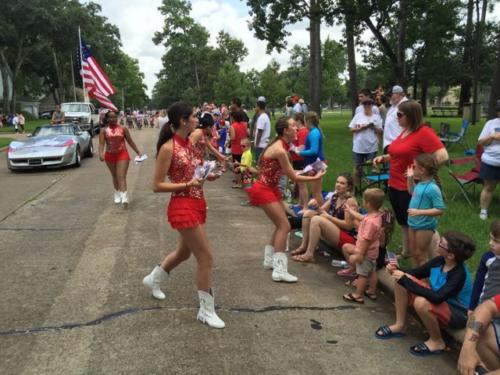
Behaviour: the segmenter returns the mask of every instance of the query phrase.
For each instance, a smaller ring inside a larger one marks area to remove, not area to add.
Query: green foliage
[[[284,104],[284,100],[289,91],[287,90],[286,81],[284,75],[279,72],[281,66],[273,59],[261,73],[260,76],[260,91],[259,95],[264,95],[266,98],[267,107],[282,107]]]

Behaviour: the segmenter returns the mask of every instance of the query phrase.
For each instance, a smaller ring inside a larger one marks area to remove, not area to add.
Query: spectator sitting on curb
[[[483,373],[500,374],[500,343],[499,330],[500,326],[499,322],[500,318],[500,295],[497,295],[491,299],[487,300],[475,309],[468,322],[464,342],[460,354],[457,367],[461,375],[485,374]]]
[[[387,269],[396,281],[394,290],[396,313],[396,321],[392,325],[379,327],[375,333],[376,338],[385,340],[404,336],[406,325],[407,307],[412,306],[422,321],[430,336],[427,341],[410,347],[410,353],[416,356],[423,357],[442,353],[446,347],[445,343],[441,335],[440,327],[447,326],[454,328],[463,328],[467,320],[467,306],[469,306],[472,287],[470,275],[464,263],[468,259],[472,256],[475,250],[475,246],[471,238],[459,232],[451,231],[443,234],[438,250],[439,256],[419,267],[405,272],[399,269],[393,264],[388,264]],[[429,279],[429,286],[424,280]]]

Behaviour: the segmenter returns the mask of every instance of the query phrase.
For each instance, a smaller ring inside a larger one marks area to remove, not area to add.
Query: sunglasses
[[[449,249],[447,247],[443,246],[441,242],[439,242],[438,245],[438,247],[448,252],[449,252]]]
[[[405,114],[401,112],[397,112],[397,117],[400,118],[404,116],[405,116]]]

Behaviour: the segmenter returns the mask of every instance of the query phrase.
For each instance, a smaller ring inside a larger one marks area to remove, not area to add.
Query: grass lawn
[[[442,180],[444,197],[447,209],[445,214],[439,218],[439,224],[438,229],[441,234],[449,230],[458,230],[472,237],[478,249],[472,259],[468,261],[470,271],[475,273],[482,254],[489,249],[488,244],[489,226],[493,217],[500,218],[500,206],[497,194],[489,210],[490,219],[486,222],[479,219],[479,197],[481,186],[476,186],[476,192],[469,194],[475,208],[471,208],[461,194],[457,195],[455,199],[451,200],[454,194],[458,191],[458,187],[448,174],[447,166],[441,168],[439,176]],[[351,118],[350,113],[346,112],[338,113],[325,113],[320,123],[325,135],[325,156],[328,161],[328,171],[324,179],[324,190],[333,190],[335,178],[341,172],[352,172],[352,161],[351,157],[352,147],[352,136],[347,128]],[[430,117],[426,119],[435,130],[439,130],[439,123],[444,122],[450,123],[452,131],[459,131],[462,120],[458,118],[434,118]],[[479,135],[485,122],[484,118],[479,124],[470,125],[466,138],[470,147],[474,148]],[[461,145],[453,145],[449,150],[450,158],[463,157],[464,151]],[[400,228],[396,228],[390,248],[397,249],[401,243]],[[390,207],[388,199],[386,205]]]
[[[42,125],[49,124],[49,120],[41,119],[43,120],[38,120],[26,121],[25,127],[25,131],[26,133],[30,133],[34,131],[36,127]],[[6,127],[0,128],[0,133],[15,133],[15,130],[13,126],[10,126]]]
[[[8,138],[0,138],[0,148],[2,148],[10,144],[10,142],[14,139]]]

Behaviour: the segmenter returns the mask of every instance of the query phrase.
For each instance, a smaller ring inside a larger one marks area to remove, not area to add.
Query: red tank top
[[[278,187],[279,183],[282,173],[282,169],[280,164],[278,160],[276,159],[265,157],[261,157],[260,164],[260,173],[258,181],[267,186],[272,187]],[[289,146],[286,142],[281,139],[280,141],[283,147],[287,152],[289,150]]]
[[[116,154],[127,150],[125,143],[125,131],[120,125],[116,124],[114,125],[110,125],[105,128],[104,134],[106,145],[106,152]]]
[[[173,153],[170,167],[167,174],[173,183],[186,183],[192,180],[198,162],[194,155],[194,148],[189,139],[184,140],[177,135],[174,135],[173,140]],[[195,199],[203,199],[203,191],[201,187],[190,187],[190,188],[172,193],[172,197],[187,197]]]

